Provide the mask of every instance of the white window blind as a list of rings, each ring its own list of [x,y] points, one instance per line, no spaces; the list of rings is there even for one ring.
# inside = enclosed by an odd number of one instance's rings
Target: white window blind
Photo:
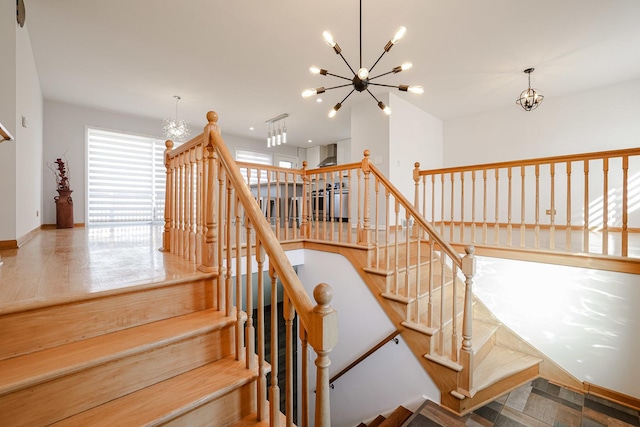
[[[166,176],[163,155],[165,147],[163,140],[142,136],[90,128],[88,134],[88,224],[115,222],[141,222],[162,221],[164,217],[164,207]]]

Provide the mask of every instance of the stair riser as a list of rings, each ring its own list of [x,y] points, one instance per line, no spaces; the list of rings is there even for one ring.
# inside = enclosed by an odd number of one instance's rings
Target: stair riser
[[[141,352],[71,374],[0,397],[0,425],[44,425],[54,422],[187,371],[231,354],[233,346],[233,329],[229,327],[161,347]]]
[[[206,279],[191,282],[93,299],[0,316],[0,328],[3,332],[0,336],[0,360],[104,334],[155,321],[190,313],[212,307],[212,297]]]
[[[207,403],[167,423],[161,425],[171,427],[206,427],[214,425],[217,426],[228,426],[250,414],[256,411],[256,383],[254,381],[233,390],[229,393],[222,397]]]

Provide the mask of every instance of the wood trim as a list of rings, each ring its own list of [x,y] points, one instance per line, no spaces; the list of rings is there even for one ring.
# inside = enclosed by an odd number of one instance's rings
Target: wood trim
[[[446,226],[459,226],[463,224],[459,221],[445,221],[441,222]],[[467,227],[482,225],[482,222],[475,222],[464,221],[463,223],[466,228]],[[494,223],[488,222],[487,226],[496,225],[505,228],[510,224],[502,222]],[[569,228],[564,224],[560,223],[560,224],[557,223],[553,225],[555,229],[565,230]],[[622,232],[624,228],[620,227],[608,227],[608,232]],[[551,229],[551,224],[540,223],[536,226],[541,229]],[[527,229],[535,229],[536,225],[532,223],[519,224]],[[571,225],[571,230],[578,231],[584,230],[584,226]],[[640,233],[640,228],[628,228],[627,233]]]
[[[56,224],[42,224],[40,228],[44,230],[55,229],[57,228]],[[74,223],[74,228],[83,228],[86,226],[85,223]]]
[[[17,249],[19,248],[17,240],[3,240],[1,241],[0,242],[0,250],[6,250]]]
[[[484,256],[543,263],[601,270],[634,274],[640,274],[640,259],[579,253],[581,254],[574,254],[555,251],[516,248],[512,247],[508,248],[502,248],[480,245],[475,245],[475,256]],[[451,245],[457,250],[463,252],[466,245],[455,243]]]
[[[520,160],[463,166],[426,170],[419,171],[419,175],[428,175],[450,173],[461,171],[500,169],[511,167],[528,166],[553,163],[570,162],[576,161],[609,158],[614,158],[626,156],[633,156],[640,155],[640,148],[627,149],[606,151],[567,155]]]
[[[617,391],[611,390],[585,381],[583,384],[584,386],[584,391],[590,394],[604,398],[634,409],[640,410],[640,399],[635,397],[624,394]]]
[[[37,235],[41,228],[41,226],[39,226],[26,233],[22,236],[17,239],[17,246],[19,247],[23,245]]]

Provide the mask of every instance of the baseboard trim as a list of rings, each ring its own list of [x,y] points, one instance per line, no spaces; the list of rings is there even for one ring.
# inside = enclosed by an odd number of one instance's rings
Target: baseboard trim
[[[57,225],[55,224],[44,224],[40,227],[43,229],[49,230],[50,229],[57,229]],[[81,228],[85,227],[85,223],[74,223],[74,228]]]
[[[42,226],[39,226],[28,232],[19,238],[18,238],[16,243],[17,243],[18,248],[20,247],[33,238],[40,231],[41,227]]]
[[[0,250],[18,249],[18,241],[16,240],[4,240],[0,241]]]
[[[636,410],[640,410],[640,399],[634,397],[587,382],[583,382],[585,392],[589,394],[595,395],[628,407],[632,408]]]

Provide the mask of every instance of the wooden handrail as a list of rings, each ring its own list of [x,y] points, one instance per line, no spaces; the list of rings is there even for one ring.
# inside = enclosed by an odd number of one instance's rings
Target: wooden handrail
[[[382,347],[392,340],[402,332],[397,329],[384,338],[379,342],[360,356],[353,362],[332,377],[329,381],[330,386],[338,379],[360,363],[366,359]]]
[[[403,206],[412,216],[419,225],[426,230],[433,239],[452,260],[460,267],[462,266],[462,258],[449,243],[445,241],[417,210],[395,186],[372,164],[368,165],[374,174]]]
[[[270,227],[245,182],[238,168],[233,167],[235,161],[228,150],[215,126],[210,126],[209,137],[214,143],[221,161],[225,166],[227,177],[232,183],[237,195],[244,207],[247,216],[253,225],[255,232],[259,236],[267,254],[269,254],[270,260],[279,276],[288,295],[296,309],[301,321],[307,329],[311,327],[310,317],[314,306],[280,244]]]
[[[520,166],[530,166],[538,164],[553,163],[558,163],[570,161],[580,161],[627,156],[640,155],[640,148],[632,148],[630,149],[624,149],[587,153],[557,156],[529,159],[500,162],[462,166],[449,167],[436,169],[422,170],[418,172],[420,176],[425,176],[444,173],[458,172],[462,170],[466,171],[490,169],[499,169]]]
[[[176,157],[181,154],[203,143],[204,139],[203,138],[203,134],[199,134],[190,140],[170,151],[170,158]]]

